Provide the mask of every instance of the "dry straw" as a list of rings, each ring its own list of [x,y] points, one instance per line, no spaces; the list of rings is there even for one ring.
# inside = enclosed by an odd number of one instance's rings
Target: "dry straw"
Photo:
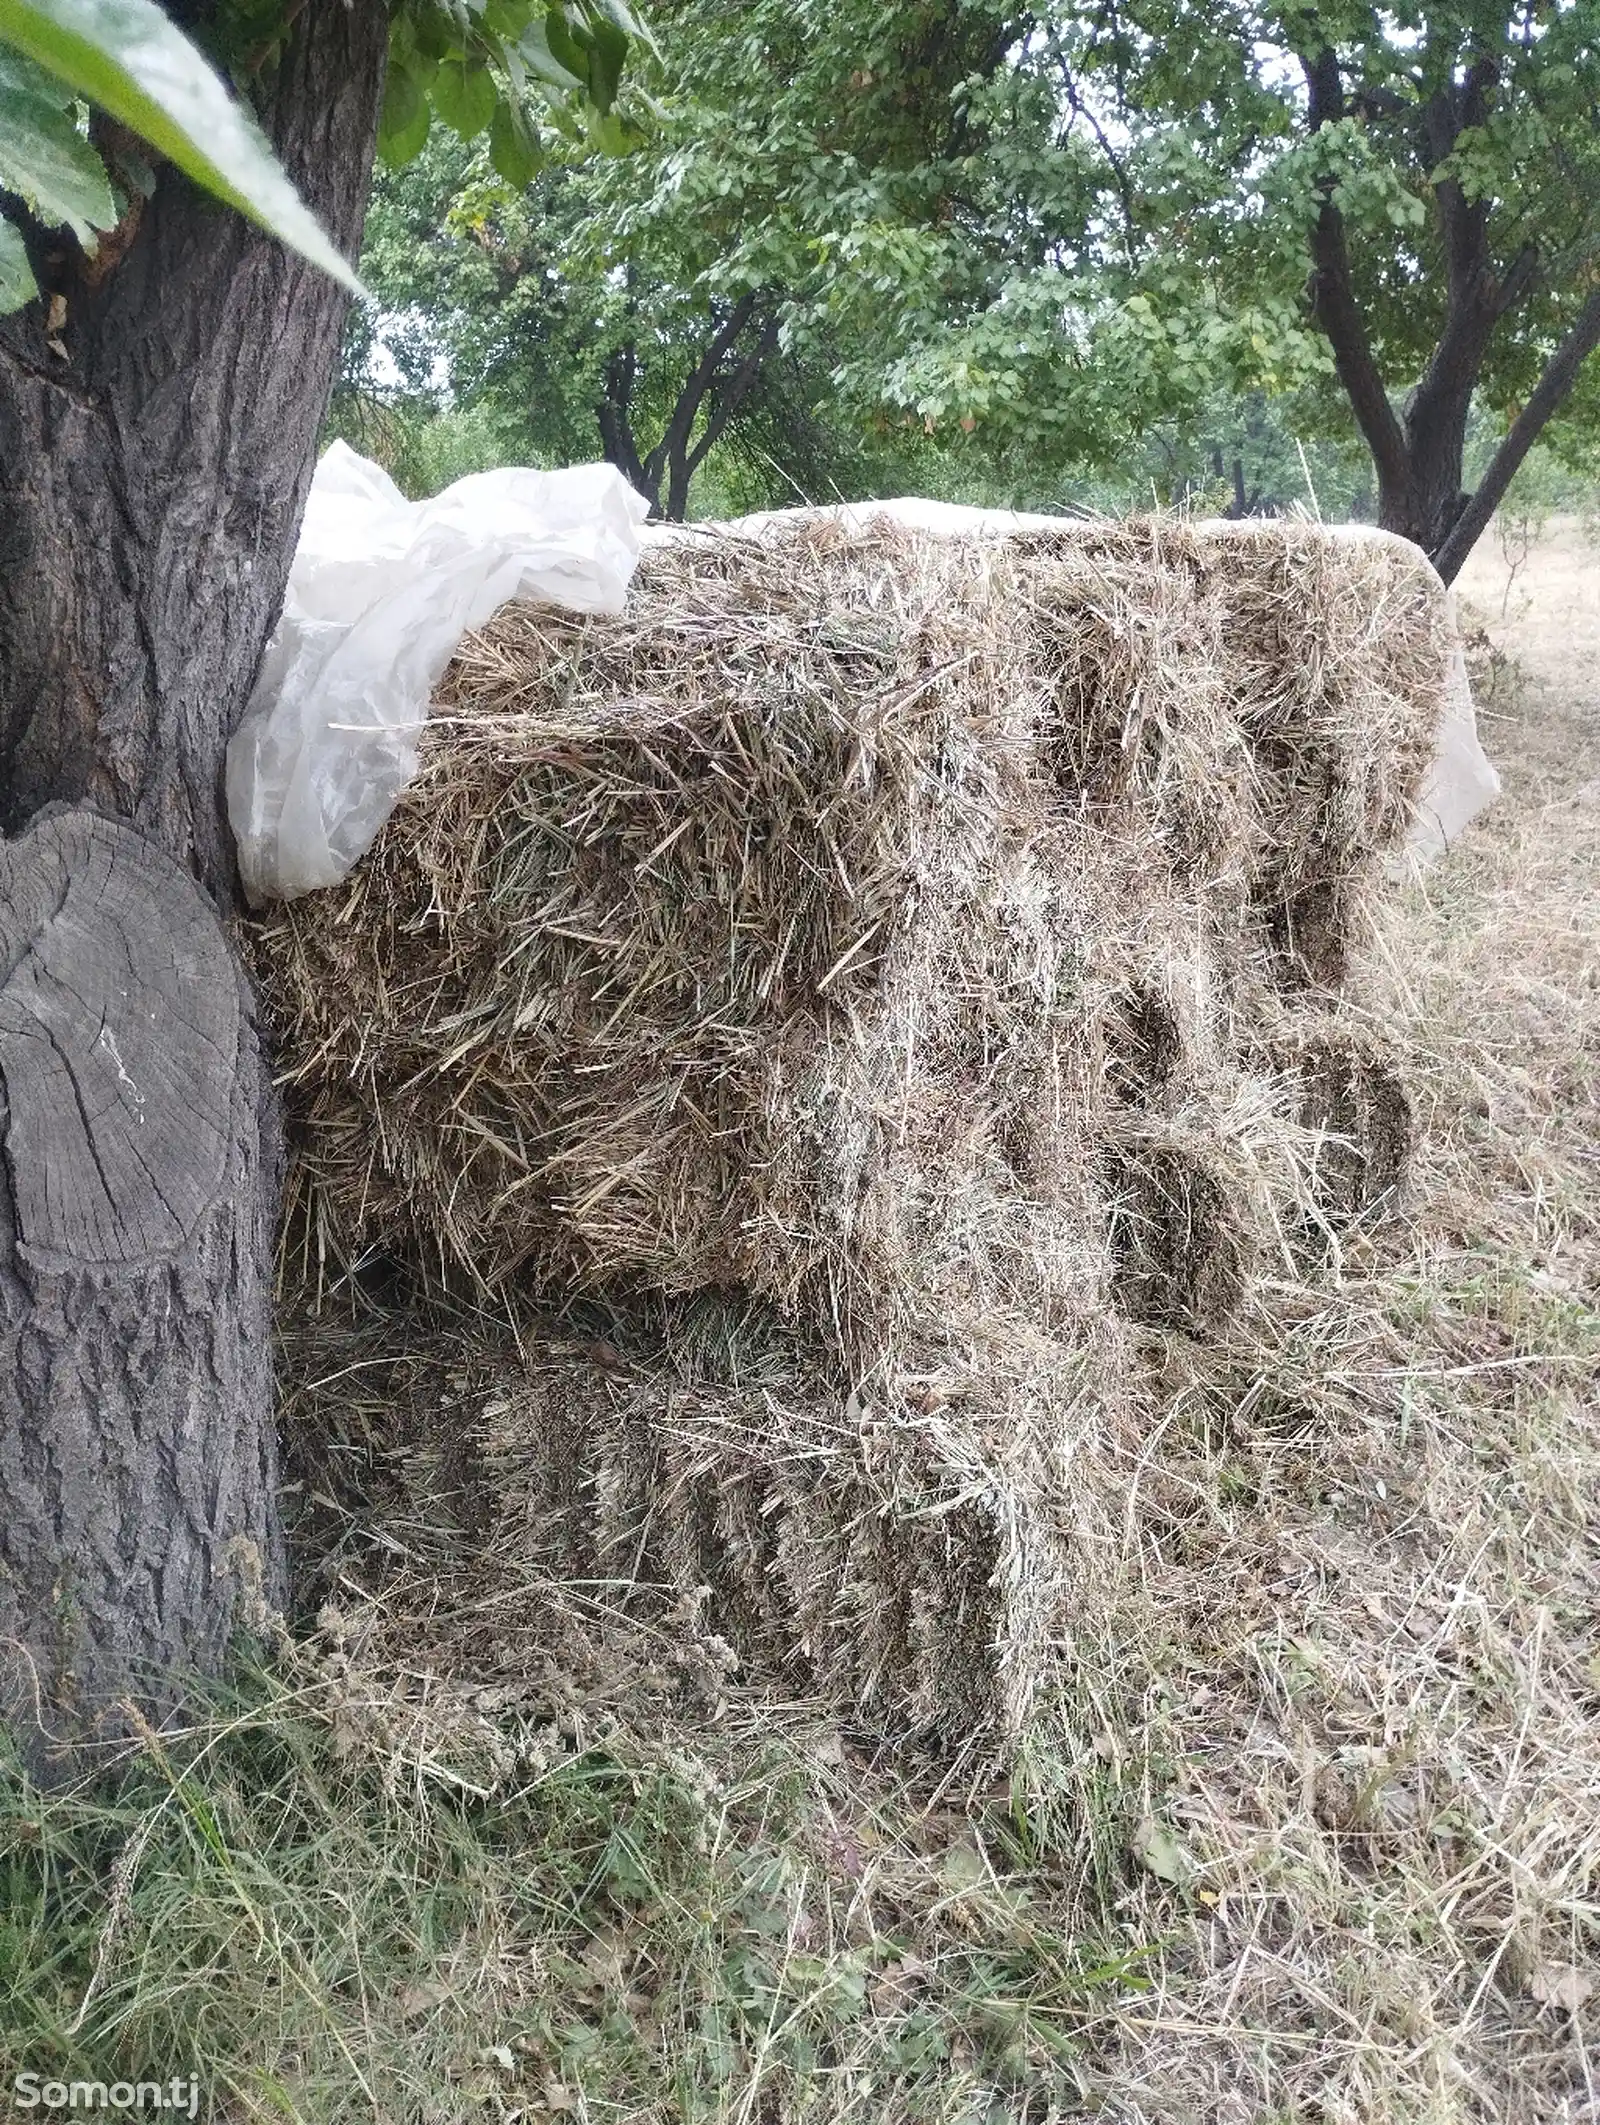
[[[649,554],[621,620],[515,608],[465,647],[438,702],[418,782],[347,885],[278,910],[258,931],[259,967],[282,1041],[296,1156],[299,1285],[383,1250],[514,1315],[532,1298],[715,1294],[727,1315],[771,1316],[793,1348],[780,1385],[697,1384],[672,1336],[624,1392],[588,1359],[502,1356],[470,1419],[501,1529],[574,1569],[714,1595],[708,1613],[738,1651],[895,1729],[959,1743],[1020,1727],[1095,1604],[1099,1556],[1120,1512],[1112,1472],[1152,1408],[1140,1331],[1219,1335],[1265,1275],[1314,1258],[1398,1185],[1410,1127],[1404,1089],[1358,1007],[1368,914],[1427,762],[1446,677],[1446,611],[1436,577],[1394,543],[1333,540],[1311,525],[1217,530],[1164,523],[971,540],[813,522],[758,537],[696,537]]]

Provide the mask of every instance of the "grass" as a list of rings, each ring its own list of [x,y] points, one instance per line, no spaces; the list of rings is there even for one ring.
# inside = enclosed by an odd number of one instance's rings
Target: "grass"
[[[1497,680],[1486,721],[1508,794],[1448,862],[1406,893],[1389,934],[1388,1030],[1402,1045],[1425,1136],[1404,1216],[1345,1238],[1315,1284],[1276,1283],[1221,1337],[1148,1331],[1162,1397],[1120,1487],[1118,1533],[1095,1563],[1104,1598],[1064,1647],[1071,1684],[1003,1782],[955,1795],[804,1705],[597,1642],[593,1670],[552,1657],[571,1685],[492,1689],[430,1662],[427,1574],[392,1581],[383,1607],[336,1579],[318,1629],[237,1678],[186,1734],[146,1743],[114,1785],[41,1794],[0,1764],[0,2101],[15,2071],[112,2079],[196,2072],[216,2119],[599,2120],[618,2125],[829,2125],[837,2119],[1028,2125],[1087,2114],[1128,2125],[1576,2125],[1600,2115],[1600,1181],[1593,1124],[1600,1078],[1594,927],[1600,848],[1592,795],[1592,709],[1562,661],[1576,621],[1553,603],[1545,636],[1517,620],[1527,686]]]
[[[115,1790],[39,1794],[5,1771],[0,1939],[0,2084],[23,2068],[65,2081],[199,2078],[213,2116],[310,2119],[587,2116],[769,2119],[795,2114],[949,2120],[1031,2117],[1078,2100],[1087,2083],[1082,2034],[1101,1999],[1141,1987],[1140,1957],[1064,1935],[1038,1891],[1052,1864],[1049,1829],[1005,1793],[969,1817],[875,1805],[838,1748],[807,1748],[792,1733],[696,1751],[619,1735],[585,1745],[554,1727],[500,1727],[489,1767],[470,1707],[445,1699],[435,1718],[395,1722],[392,1697],[370,1692],[327,1637],[273,1671],[243,1671],[233,1697],[180,1737],[148,1741]]]

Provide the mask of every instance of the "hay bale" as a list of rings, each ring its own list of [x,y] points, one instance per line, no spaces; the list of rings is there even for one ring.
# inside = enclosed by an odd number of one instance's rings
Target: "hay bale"
[[[668,1628],[689,1618],[718,1644],[725,1679],[781,1687],[831,1707],[857,1729],[947,1755],[1004,1748],[1058,1675],[1057,1616],[1083,1569],[1063,1546],[1055,1506],[1067,1475],[1059,1417],[1073,1383],[1057,1379],[1053,1412],[1039,1406],[1004,1439],[989,1437],[972,1376],[924,1378],[898,1395],[841,1397],[799,1342],[743,1308],[715,1300],[629,1321],[609,1318],[605,1337],[574,1339],[569,1325],[521,1314],[514,1333],[436,1306],[392,1316],[291,1313],[283,1327],[291,1360],[284,1429],[305,1492],[327,1509],[345,1493],[363,1521],[356,1538],[311,1530],[315,1555],[337,1548],[340,1582],[379,1600],[422,1562],[441,1576],[427,1625],[405,1647],[407,1661],[496,1684],[536,1668],[551,1588],[584,1601],[616,1627]],[[1080,1366],[1078,1398],[1093,1386]]]
[[[620,620],[516,607],[463,649],[436,707],[419,776],[366,861],[340,887],[270,911],[254,932],[264,991],[282,1043],[303,1269],[392,1248],[443,1289],[465,1280],[514,1309],[532,1295],[700,1295],[786,1323],[806,1361],[766,1391],[689,1381],[672,1351],[618,1383],[542,1356],[497,1361],[470,1423],[497,1507],[491,1551],[699,1599],[743,1657],[904,1734],[1011,1736],[1057,1671],[1063,1615],[1089,1612],[1140,1407],[1139,1338],[1220,1333],[1259,1274],[1389,1186],[1400,1144],[1378,1042],[1356,1049],[1340,993],[1429,755],[1449,663],[1444,597],[1421,557],[1295,525],[1226,532],[1164,524],[955,540],[892,525],[808,523],[751,537],[686,538],[648,554]]]
[[[814,524],[784,537],[690,541],[648,556],[626,618],[587,621],[524,606],[466,648],[439,703],[419,778],[369,858],[343,887],[276,910],[258,931],[259,965],[283,1047],[302,1178],[337,1250],[405,1244],[493,1284],[748,1289],[797,1317],[869,1324],[880,1340],[927,1279],[918,1251],[958,1232],[973,1293],[1039,1311],[1096,1303],[1103,1116],[1127,1057],[1116,1021],[1127,963],[1144,958],[1167,988],[1208,981],[1213,1014],[1237,1008],[1234,990],[1335,977],[1426,761],[1445,671],[1442,607],[1422,562],[1291,526],[1227,537],[1163,525],[981,542]]]

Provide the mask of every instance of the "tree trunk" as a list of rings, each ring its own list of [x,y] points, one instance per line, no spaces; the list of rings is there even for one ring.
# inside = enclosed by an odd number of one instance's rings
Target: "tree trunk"
[[[653,474],[640,456],[632,426],[632,394],[637,375],[637,354],[631,341],[614,351],[607,361],[596,411],[604,458],[619,470],[648,502],[652,521],[659,517],[659,471]]]
[[[1452,583],[1538,437],[1570,396],[1583,365],[1600,345],[1600,289],[1591,293],[1509,430],[1473,496],[1466,502],[1440,546],[1431,553],[1444,582]]]
[[[1405,420],[1406,448],[1403,478],[1387,478],[1380,483],[1379,526],[1411,540],[1432,556],[1441,549],[1468,499],[1463,490],[1466,433],[1471,389],[1465,402],[1441,408],[1429,408],[1423,420],[1410,413]]]
[[[637,350],[631,341],[614,351],[606,364],[596,415],[605,456],[649,502],[651,520],[681,522],[686,518],[691,482],[703,461],[758,385],[763,366],[777,349],[779,325],[775,311],[765,321],[741,361],[728,370],[729,357],[758,307],[758,295],[746,292],[718,324],[680,390],[659,441],[641,458],[632,423],[632,397],[638,374]],[[708,403],[710,409],[697,440],[694,429]]]
[[[1473,396],[1495,330],[1524,300],[1546,269],[1537,244],[1525,240],[1503,272],[1496,268],[1490,238],[1491,204],[1443,172],[1463,134],[1488,122],[1501,78],[1501,61],[1488,51],[1473,59],[1464,77],[1436,90],[1419,112],[1425,168],[1431,170],[1443,247],[1447,300],[1444,327],[1402,422],[1394,414],[1355,290],[1333,172],[1321,180],[1321,204],[1311,232],[1311,300],[1377,475],[1379,525],[1422,546],[1447,585],[1455,578],[1538,436],[1569,397],[1584,363],[1600,344],[1600,291],[1591,291],[1525,402],[1474,495],[1463,490],[1465,444]],[[1313,136],[1346,116],[1345,88],[1336,51],[1327,47],[1299,56],[1307,85],[1309,130]]]
[[[216,1668],[235,1626],[240,1581],[281,1597],[270,1354],[270,1271],[277,1205],[276,1129],[251,999],[227,930],[237,883],[222,794],[223,756],[280,605],[337,355],[345,301],[332,283],[167,168],[148,202],[90,263],[63,241],[32,245],[44,299],[0,325],[0,832],[0,1223],[0,1712],[19,1718],[40,1761],[48,1738],[116,1726],[124,1699],[159,1713],[178,1700],[185,1675]],[[309,0],[265,89],[262,117],[283,161],[345,250],[358,246],[382,86],[387,10]]]

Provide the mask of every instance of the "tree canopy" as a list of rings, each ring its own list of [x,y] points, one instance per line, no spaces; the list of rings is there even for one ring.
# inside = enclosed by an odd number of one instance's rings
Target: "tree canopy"
[[[1236,508],[1270,506],[1314,479],[1293,444],[1358,440],[1371,459],[1370,507],[1454,570],[1537,434],[1581,456],[1595,388],[1582,363],[1600,334],[1600,163],[1592,112],[1600,91],[1595,0],[1467,0],[1381,12],[1347,4],[1127,0],[1086,9],[902,0],[890,7],[668,0],[654,11],[660,47],[595,158],[586,135],[555,140],[534,172],[439,139],[378,193],[366,268],[389,314],[379,328],[414,386],[438,366],[461,396],[527,412],[550,453],[605,450],[671,515],[708,461],[727,473],[743,448],[759,499],[864,489],[908,466],[927,484],[1039,498],[1041,485],[1115,474],[1132,494],[1184,458]],[[1502,441],[1469,504],[1465,465],[1485,432]],[[935,466],[918,438],[949,450]]]
[[[1306,392],[1330,421],[1337,389],[1374,457],[1382,521],[1418,539],[1453,573],[1535,435],[1567,405],[1583,361],[1600,339],[1600,18],[1592,0],[1457,0],[1379,10],[1345,0],[1119,0],[1115,6],[1044,11],[1000,70],[970,90],[994,146],[975,169],[957,239],[1005,267],[978,300],[930,321],[914,353],[891,369],[890,393],[933,419],[968,418],[1052,448],[1116,447],[1119,431],[1193,410],[1215,389]],[[1474,399],[1508,434],[1474,504],[1462,492],[1462,453]]]
[[[987,0],[801,1],[657,0],[652,37],[623,0],[394,0],[378,151],[389,168],[369,231],[367,274],[385,311],[353,327],[355,367],[381,337],[404,384],[493,401],[501,433],[549,457],[606,452],[666,515],[686,513],[690,483],[711,462],[736,500],[865,490],[909,465],[931,486],[1146,468],[1187,454],[1246,509],[1279,496],[1287,438],[1357,432],[1372,458],[1375,512],[1454,571],[1541,432],[1573,458],[1589,449],[1599,390],[1584,363],[1600,336],[1600,52],[1596,0],[1458,0],[1379,11],[1344,0],[1138,0],[1015,9]],[[153,0],[4,0],[0,8],[0,179],[27,211],[0,217],[0,307],[31,298],[40,243],[56,229],[115,252],[166,156],[338,275],[349,271],[272,163],[247,108],[295,20],[292,0],[224,0],[201,26],[213,73]],[[1469,434],[1487,423],[1504,439],[1469,498],[1464,475]],[[932,469],[918,433],[959,451],[961,470]],[[1264,485],[1244,468],[1264,452],[1278,467]]]
[[[277,62],[300,11],[301,0],[222,0],[194,43],[153,0],[0,0],[0,188],[16,196],[23,213],[0,216],[0,312],[17,309],[40,292],[29,247],[63,229],[88,253],[140,212],[163,159],[358,292],[349,265],[301,201],[254,124],[249,101],[253,84]],[[403,160],[425,142],[435,110],[463,139],[485,135],[496,167],[524,179],[539,165],[541,129],[536,109],[557,132],[617,144],[623,136],[613,109],[629,49],[648,37],[624,0],[560,0],[548,7],[529,0],[394,0],[380,139],[384,152]]]
[[[683,514],[690,482],[720,443],[724,469],[781,459],[778,494],[826,492],[882,461],[885,349],[892,316],[882,295],[915,282],[926,234],[949,209],[950,185],[973,141],[957,95],[962,80],[1000,65],[1019,27],[1004,11],[959,0],[890,6],[732,6],[677,0],[653,11],[660,42],[640,93],[618,106],[616,153],[596,157],[582,139],[555,144],[529,182],[508,175],[491,152],[468,155],[436,135],[409,170],[381,179],[369,232],[367,273],[390,313],[380,331],[413,386],[442,357],[459,389],[533,411],[539,440],[556,449],[580,436],[612,457],[667,515]]]

